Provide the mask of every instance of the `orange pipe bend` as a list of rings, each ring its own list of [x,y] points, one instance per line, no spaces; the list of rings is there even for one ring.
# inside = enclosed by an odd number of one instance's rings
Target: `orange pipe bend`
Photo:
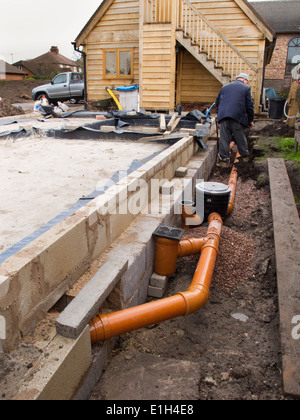
[[[111,338],[137,329],[142,328],[174,318],[188,315],[202,308],[207,302],[209,298],[209,291],[219,247],[221,233],[223,224],[222,218],[218,213],[214,213],[209,216],[209,225],[196,271],[192,282],[188,290],[171,297],[152,302],[106,315],[99,315],[90,322],[90,333],[92,342],[106,341]]]

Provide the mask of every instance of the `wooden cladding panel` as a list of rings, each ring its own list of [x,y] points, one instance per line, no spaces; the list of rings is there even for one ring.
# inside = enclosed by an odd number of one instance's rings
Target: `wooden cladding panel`
[[[177,98],[177,102],[215,102],[217,96],[222,86],[193,56],[186,51],[182,51],[181,75],[179,83],[180,83],[180,98]]]
[[[86,39],[85,51],[87,52],[87,69],[88,91],[88,101],[96,101],[110,97],[105,88],[106,86],[113,87],[120,86],[126,84],[139,84],[139,0],[115,0],[106,13],[97,24]],[[133,79],[103,79],[103,50],[113,48],[129,48],[133,48]]]
[[[143,72],[141,92],[142,102],[141,106],[146,109],[159,110],[168,110],[174,108],[174,100],[172,94],[174,98],[174,92],[172,92],[171,81],[175,73],[175,67],[173,70],[173,61],[175,53],[175,49],[171,40],[172,32],[170,24],[145,24],[143,27],[143,62],[142,64]]]

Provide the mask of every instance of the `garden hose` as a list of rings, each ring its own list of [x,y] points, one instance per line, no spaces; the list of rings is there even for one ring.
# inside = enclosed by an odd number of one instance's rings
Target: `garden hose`
[[[286,113],[286,108],[288,101],[287,99],[284,106],[284,114],[286,118],[291,119],[296,118],[300,118],[300,113],[296,113],[298,114],[294,116],[288,116]]]

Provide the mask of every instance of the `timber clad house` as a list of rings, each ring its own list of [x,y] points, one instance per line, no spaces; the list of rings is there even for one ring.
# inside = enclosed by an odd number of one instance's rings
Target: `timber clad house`
[[[205,105],[214,103],[221,87],[233,80],[241,71],[250,74],[250,80],[256,113],[259,111],[265,64],[269,63],[272,53],[274,32],[270,26],[246,0],[104,0],[76,39],[76,48],[82,46],[86,56],[87,97],[89,102],[101,100],[109,97],[105,89],[126,85],[139,84],[140,107],[147,110],[162,111],[173,111],[178,104],[185,106]]]

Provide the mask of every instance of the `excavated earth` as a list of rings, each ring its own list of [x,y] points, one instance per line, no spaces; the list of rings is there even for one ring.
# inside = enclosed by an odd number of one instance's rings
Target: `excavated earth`
[[[240,166],[234,213],[224,223],[219,254],[212,284],[210,300],[205,308],[192,315],[175,319],[119,337],[111,362],[92,394],[91,400],[277,400],[288,400],[283,391],[276,269],[271,202],[266,161],[257,163],[253,162]],[[178,262],[176,272],[170,279],[165,297],[187,290],[193,277],[198,260],[197,256],[183,258]],[[289,135],[282,122],[273,125],[261,123],[265,137],[267,129],[271,135]],[[228,184],[230,170],[216,168],[211,175],[211,180]],[[186,232],[185,237],[201,237],[206,233],[207,225]],[[299,182],[299,170],[293,184],[295,188]]]
[[[93,393],[92,399],[117,400],[145,399],[188,400],[244,400],[283,399],[281,357],[273,231],[270,196],[268,189],[257,189],[253,179],[239,179],[235,211],[225,223],[222,234],[220,252],[215,270],[210,299],[205,308],[190,316],[176,319],[138,331],[133,332],[119,338],[112,361]],[[171,278],[165,297],[187,290],[193,277],[198,260],[197,256],[183,258],[178,262],[176,274]],[[201,237],[206,233],[207,225],[187,232],[184,237]],[[212,176],[212,180],[227,183],[228,175],[217,171]],[[170,364],[180,368],[170,371]]]

